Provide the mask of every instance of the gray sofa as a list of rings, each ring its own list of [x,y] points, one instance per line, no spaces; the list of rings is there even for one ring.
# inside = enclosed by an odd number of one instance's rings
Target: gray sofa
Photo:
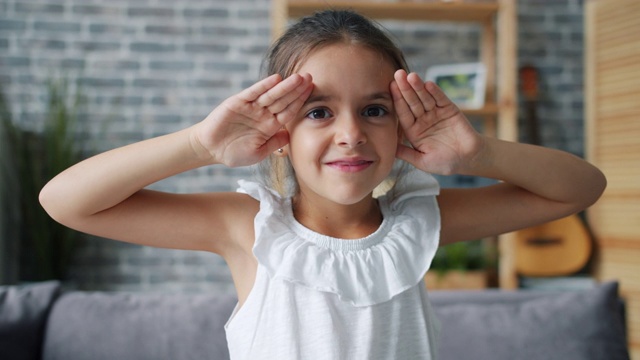
[[[223,327],[235,304],[234,297],[211,294],[155,294],[64,291],[56,281],[19,286],[0,286],[0,359],[12,360],[33,359],[58,360],[197,359],[229,359]],[[432,302],[442,325],[439,359],[509,359],[600,359],[613,360],[629,358],[625,337],[624,317],[616,283],[607,283],[586,291],[561,293],[484,291],[431,292]]]

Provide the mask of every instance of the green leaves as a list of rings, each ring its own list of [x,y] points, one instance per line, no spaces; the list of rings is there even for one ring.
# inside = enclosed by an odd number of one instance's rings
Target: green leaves
[[[475,240],[473,241],[453,243],[439,248],[434,258],[431,268],[440,273],[444,273],[451,270],[459,270],[459,271],[484,269],[490,265],[489,258],[482,240]]]
[[[26,129],[14,120],[5,97],[0,90],[0,122],[4,133],[3,146],[4,155],[1,160],[0,189],[7,200],[5,214],[17,219],[19,229],[17,239],[8,239],[21,242],[16,248],[20,250],[20,280],[37,281],[51,279],[64,279],[80,234],[59,224],[49,217],[39,204],[38,195],[43,186],[54,176],[82,159],[83,140],[79,122],[79,114],[85,102],[78,89],[72,94],[67,80],[47,81],[47,106],[41,130],[37,131]]]

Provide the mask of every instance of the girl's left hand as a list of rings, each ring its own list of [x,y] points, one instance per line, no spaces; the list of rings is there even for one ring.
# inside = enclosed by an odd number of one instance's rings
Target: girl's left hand
[[[405,161],[426,172],[447,175],[459,173],[465,173],[481,150],[483,145],[483,138],[471,125],[467,119],[458,108],[434,82],[423,82],[416,73],[407,74],[404,70],[397,70],[394,76],[395,80],[391,85],[391,92],[393,97],[396,114],[403,129],[405,137],[413,147],[399,144],[396,156]]]

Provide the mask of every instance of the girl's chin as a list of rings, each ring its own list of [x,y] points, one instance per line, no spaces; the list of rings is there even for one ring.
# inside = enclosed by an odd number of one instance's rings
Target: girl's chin
[[[326,197],[328,199],[336,203],[341,205],[348,206],[355,205],[368,200],[372,199],[372,194],[373,190],[367,192],[361,188],[359,189],[355,189],[351,191],[342,191],[339,189],[337,189]]]

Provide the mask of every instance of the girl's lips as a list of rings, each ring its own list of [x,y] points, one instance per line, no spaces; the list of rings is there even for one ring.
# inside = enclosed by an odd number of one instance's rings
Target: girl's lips
[[[337,170],[345,172],[358,172],[363,170],[369,167],[374,161],[369,160],[359,159],[346,159],[344,160],[336,160],[327,162],[326,165]]]

